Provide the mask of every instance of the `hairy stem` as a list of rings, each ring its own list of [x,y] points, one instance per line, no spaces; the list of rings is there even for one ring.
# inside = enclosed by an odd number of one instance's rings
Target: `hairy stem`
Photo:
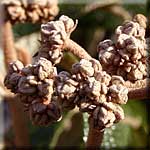
[[[5,57],[4,59],[6,67],[7,70],[8,68],[9,63],[15,60],[17,60],[17,57],[16,52],[14,47],[14,43],[13,40],[14,42],[12,30],[12,26],[10,22],[11,21],[5,21],[3,25],[2,33],[3,37],[2,36],[3,41],[2,41],[4,52],[4,57]]]
[[[128,88],[129,92],[128,95],[129,99],[139,100],[146,99],[150,97],[149,94],[150,87],[148,85],[148,79],[143,79],[145,80],[141,80],[134,82],[136,83],[129,82],[131,81],[126,81],[124,85]]]
[[[128,98],[130,99],[137,100],[143,100],[149,98],[150,98],[150,93],[149,95],[150,89],[150,88],[142,88],[140,89],[130,90],[128,94]]]
[[[15,101],[15,96],[14,98],[13,96],[14,100],[7,100],[12,117],[13,130],[15,137],[15,146],[25,146],[29,145],[29,138],[27,130],[27,123],[25,119],[24,118],[25,114],[23,113],[21,104],[20,104],[18,99],[16,100]],[[3,35],[2,40],[3,38],[2,42],[4,54],[4,58],[6,69],[8,72],[8,67],[10,62],[17,60],[17,55],[14,46],[14,41],[13,37],[12,28],[10,21],[6,20],[7,21],[4,21],[2,25],[3,28],[2,37]]]
[[[99,148],[102,142],[103,138],[104,131],[101,132],[95,129],[94,129],[92,121],[93,118],[89,118],[89,130],[88,137],[86,145],[87,149],[91,149],[90,148],[94,149]]]
[[[11,113],[11,116],[13,120],[12,119],[13,132],[15,133],[15,137],[14,141],[16,145],[14,145],[18,147],[21,146],[29,146],[29,134],[27,124],[26,115],[22,108],[22,106],[20,102],[19,101],[19,97],[15,96],[11,97],[6,97],[5,99],[8,103],[9,108]]]
[[[132,90],[139,89],[147,87],[148,79],[142,79],[144,80],[139,80],[133,83],[129,81],[126,81],[124,85],[125,86],[130,90],[128,91]]]
[[[84,59],[82,58],[87,59],[91,59],[92,58],[82,47],[72,40],[71,39],[67,39],[65,42],[64,47],[64,49],[73,53],[73,54],[81,59]]]
[[[131,17],[130,13],[121,6],[121,4],[120,4],[116,1],[107,1],[103,2],[104,1],[97,3],[92,3],[87,5],[84,10],[85,13],[89,13],[97,10],[102,10],[112,13],[110,14],[114,14],[116,16],[120,17],[124,20],[130,20],[131,18]]]
[[[17,52],[17,56],[20,61],[25,65],[32,63],[31,62],[31,56],[29,52],[29,51],[24,48],[16,46],[15,48]]]

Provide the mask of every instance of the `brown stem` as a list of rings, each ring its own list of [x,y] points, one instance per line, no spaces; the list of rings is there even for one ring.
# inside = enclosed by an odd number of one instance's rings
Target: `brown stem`
[[[103,138],[104,131],[100,132],[98,130],[94,129],[92,121],[93,118],[89,118],[89,130],[88,137],[87,141],[86,146],[87,149],[91,149],[89,148],[95,149],[99,148],[102,142]]]
[[[124,20],[130,20],[131,18],[131,17],[130,13],[123,8],[118,2],[114,1],[105,1],[107,2],[102,2],[89,4],[85,7],[84,11],[85,13],[89,13],[100,9],[101,10],[103,10],[111,13],[119,17],[120,17]]]
[[[22,111],[22,107],[19,102],[19,100],[15,100],[15,99],[12,101],[8,101],[9,108],[12,115],[13,133],[14,131],[15,139],[15,146],[24,146],[29,145],[29,137],[27,131],[27,123],[24,118],[25,114]],[[15,61],[17,58],[16,52],[14,47],[14,43],[12,29],[11,23],[7,20],[3,22],[2,27],[2,34],[3,38],[2,42],[4,53],[4,59],[7,72],[8,71],[8,67],[10,62]]]
[[[143,100],[149,98],[150,98],[150,93],[149,95],[150,89],[148,88],[142,88],[140,89],[130,90],[128,94],[128,98],[130,99],[137,100]]]
[[[5,99],[8,103],[8,104],[11,114],[13,120],[12,121],[13,130],[15,134],[15,143],[17,147],[22,146],[29,146],[29,134],[27,125],[27,121],[25,116],[26,116],[25,112],[23,111],[21,103],[19,101],[19,97],[15,96],[11,97],[6,97]]]
[[[128,88],[129,91],[128,96],[129,99],[139,100],[146,99],[150,97],[149,95],[149,91],[150,89],[148,85],[149,80],[147,79],[143,79],[145,80],[140,80],[133,83],[129,81],[126,81],[124,85]]]
[[[128,91],[133,90],[139,89],[147,87],[148,79],[142,79],[144,80],[139,80],[133,83],[129,81],[126,81],[124,85],[125,86],[130,90]]]
[[[29,51],[24,48],[17,46],[15,48],[17,52],[17,56],[20,61],[25,65],[32,63],[31,62],[31,56],[29,52]]]
[[[73,53],[73,54],[77,56],[81,59],[91,59],[92,57],[80,46],[75,42],[73,40],[69,39],[68,38],[65,42],[64,47],[64,49],[69,51]]]
[[[2,40],[3,38],[2,44],[3,42],[4,55],[5,57],[4,62],[5,60],[6,70],[8,67],[9,63],[15,60],[17,60],[16,52],[14,47],[14,43],[13,40],[14,42],[12,30],[12,26],[10,22],[11,21],[5,21],[3,25],[2,33],[3,37]]]
[[[118,5],[114,5],[105,9],[103,10],[105,10],[112,13],[113,14],[117,16],[122,18],[124,20],[131,20],[131,16],[128,11],[125,10],[122,6]]]

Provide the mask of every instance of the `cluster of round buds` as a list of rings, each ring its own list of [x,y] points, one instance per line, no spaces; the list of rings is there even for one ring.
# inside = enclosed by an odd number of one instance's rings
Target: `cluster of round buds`
[[[56,67],[53,66],[58,63],[59,63],[62,57],[62,50],[65,49],[65,43],[69,42],[70,35],[75,28],[77,24],[73,20],[66,16],[61,16],[58,21],[52,21],[41,25],[41,46],[39,50],[38,54],[33,64],[30,64],[24,67],[22,63],[18,61],[11,64],[10,65],[8,73],[5,79],[5,86],[13,92],[19,94],[21,101],[24,105],[25,110],[29,112],[30,118],[33,123],[40,125],[47,125],[53,122],[57,121],[61,118],[60,109],[66,108],[73,109],[76,105],[81,112],[88,112],[93,119],[93,127],[99,130],[102,130],[106,127],[110,127],[114,123],[118,122],[124,118],[124,114],[123,109],[119,106],[122,104],[126,104],[128,97],[128,89],[124,85],[124,80],[122,77],[115,75],[111,76],[104,71],[102,69],[100,62],[96,60],[89,57],[89,59],[82,59],[77,63],[73,65],[70,73],[63,71],[57,75]],[[108,51],[115,51],[115,46],[110,42],[101,46],[105,50],[108,44]],[[116,63],[120,61],[120,58],[115,60]],[[103,60],[107,62],[107,59]]]
[[[122,108],[118,105],[122,104],[126,104],[126,103],[128,99],[127,93],[128,95],[128,89],[123,85],[124,81],[122,77],[118,76],[112,76],[112,77],[104,71],[102,71],[102,68],[100,64],[97,60],[93,59],[89,60],[82,59],[79,63],[74,64],[72,67],[72,74],[67,73],[65,72],[61,72],[58,76],[58,80],[56,83],[57,90],[57,94],[61,103],[65,103],[65,105],[64,106],[68,108],[70,105],[74,107],[76,105],[78,106],[80,111],[83,112],[88,112],[94,119],[93,118],[93,123],[102,121],[104,123],[99,123],[95,128],[102,130],[112,124],[124,118],[124,114]],[[104,110],[105,109],[106,110],[105,117],[101,112],[100,114],[100,109]],[[111,116],[114,116],[111,121],[110,122]]]
[[[60,72],[56,78],[55,82],[56,84],[56,94],[59,102],[63,109],[72,109],[74,108],[76,104],[75,105],[75,101],[78,97],[78,89],[79,83],[73,78],[71,74],[65,71],[61,71],[63,72]]]
[[[70,18],[66,16],[62,15],[59,19],[60,20],[55,21],[51,21],[45,24],[42,24],[41,27],[41,47],[39,51],[39,57],[44,57],[50,60],[55,64],[59,63],[63,55],[62,50],[63,50],[63,46],[65,42],[69,37],[70,39],[70,34],[73,32],[77,25],[77,20],[75,24],[74,21]]]
[[[24,67],[22,63],[18,61],[11,63],[9,67],[9,70],[4,82],[6,87],[12,91],[12,92],[20,94],[21,100],[24,105],[25,110],[30,112],[30,117],[34,123],[41,125],[46,125],[52,122],[56,121],[61,117],[60,113],[60,109],[56,103],[56,102],[52,100],[54,85],[54,78],[57,74],[56,69],[57,68],[53,67],[51,62],[44,58],[40,58],[40,59],[31,65],[31,64],[28,65]]]
[[[110,40],[105,40],[99,43],[98,48],[99,55],[99,59],[102,65],[104,70],[106,70],[109,74],[118,75],[122,76],[125,80],[129,80],[133,82],[143,79],[147,77],[147,66],[146,62],[147,54],[146,49],[147,49],[146,45],[145,34],[145,20],[146,20],[143,15],[143,18],[142,15],[138,15],[132,20],[134,21],[129,21],[125,22],[122,26],[118,26],[116,30],[116,41],[114,42]]]
[[[57,15],[59,10],[57,4],[57,0],[41,0],[43,1],[37,0],[2,0],[2,5],[4,5],[6,12],[6,14],[9,20],[13,23],[22,22],[20,23],[28,22],[37,23],[46,22],[50,20],[53,20],[56,15]]]

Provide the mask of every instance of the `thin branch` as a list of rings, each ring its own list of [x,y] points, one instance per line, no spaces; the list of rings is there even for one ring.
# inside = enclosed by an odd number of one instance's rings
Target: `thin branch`
[[[18,98],[16,101],[15,99],[12,101],[7,101],[9,106],[10,111],[12,115],[13,131],[14,131],[15,139],[15,146],[28,146],[29,144],[29,137],[27,131],[27,123],[25,119],[24,118],[25,114],[22,112],[21,103],[20,105]],[[4,52],[4,58],[6,69],[8,72],[8,67],[10,62],[17,60],[17,57],[16,52],[14,46],[14,42],[12,30],[12,26],[10,22],[10,21],[7,20],[3,22],[2,27],[2,44]]]
[[[2,41],[4,52],[5,59],[4,59],[6,67],[7,70],[9,63],[15,60],[17,60],[16,52],[14,47],[14,43],[13,40],[14,42],[12,30],[12,26],[10,22],[11,21],[6,21],[4,22],[2,28],[3,26],[2,32],[3,38],[2,36],[3,41]]]
[[[143,79],[145,80],[141,80],[134,82],[136,83],[129,82],[131,81],[126,81],[124,85],[128,88],[129,92],[128,95],[129,99],[140,100],[141,100],[145,99],[150,98],[149,91],[150,93],[150,87],[148,85],[148,79]]]
[[[150,91],[150,88],[142,88],[140,89],[130,90],[128,94],[128,98],[130,99],[137,100],[142,100],[150,98],[150,93],[149,95]]]
[[[124,20],[130,20],[131,18],[131,16],[128,11],[125,10],[122,6],[118,5],[114,5],[110,7],[107,7],[103,10],[105,10],[112,13],[113,14],[117,16],[122,18]]]
[[[92,121],[93,118],[89,118],[89,130],[87,142],[86,144],[86,148],[88,149],[92,148],[93,149],[99,148],[101,144],[103,139],[104,131],[100,132],[98,130],[94,129]]]
[[[101,8],[108,7],[118,4],[119,4],[119,0],[113,0],[109,1],[105,0],[106,1],[94,2],[93,2],[89,4],[87,4],[83,10],[84,13],[89,13],[96,10]]]
[[[85,51],[87,50],[85,50],[79,45],[77,43],[70,39],[68,39],[65,41],[64,48],[62,48],[71,52],[76,56],[77,56],[81,59],[84,59],[82,58],[87,59],[91,59],[92,57]]]
[[[124,85],[125,86],[130,90],[128,91],[133,90],[139,89],[147,87],[148,79],[148,78],[145,79],[141,80],[137,80],[137,81],[133,83],[129,81],[126,81]]]
[[[130,20],[131,18],[131,16],[129,12],[124,9],[121,5],[119,1],[104,1],[106,2],[101,2],[89,4],[85,7],[84,12],[84,13],[88,13],[98,10],[103,10],[111,13],[117,16],[122,18],[124,20]]]
[[[20,61],[25,65],[32,63],[31,62],[31,56],[29,52],[29,51],[24,48],[17,46],[15,46],[15,48],[17,52],[17,56]]]
[[[27,119],[25,112],[23,111],[21,103],[19,101],[19,97],[15,96],[11,97],[5,97],[5,99],[8,103],[8,104],[11,114],[13,120],[12,121],[13,130],[15,134],[14,137],[15,135],[15,143],[17,147],[20,146],[29,146],[29,133],[27,125],[27,122],[26,117]]]

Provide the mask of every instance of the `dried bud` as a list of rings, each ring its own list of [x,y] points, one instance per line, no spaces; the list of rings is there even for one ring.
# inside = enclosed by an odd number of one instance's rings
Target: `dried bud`
[[[54,50],[58,48],[61,49],[63,45],[65,40],[70,37],[71,32],[75,29],[76,25],[77,24],[74,24],[73,20],[70,18],[66,16],[61,16],[58,21],[52,21],[45,24],[42,24],[41,27],[41,38],[43,43],[47,42],[47,44],[48,42],[51,46],[50,50]]]
[[[83,59],[78,63],[74,64],[72,67],[72,71],[75,75],[77,73],[81,74],[84,78],[89,77],[94,75],[94,67],[93,69],[92,64],[89,60]]]
[[[100,131],[103,131],[105,128],[110,127],[115,123],[123,119],[124,119],[124,114],[122,109],[119,105],[111,103],[111,105],[108,103],[106,101],[105,105],[99,106],[95,107],[97,108],[93,111],[93,114],[91,114],[93,126],[94,128]],[[108,106],[107,108],[107,103],[110,107],[112,105],[113,106],[109,108]]]
[[[115,117],[114,113],[111,111],[109,111],[103,107],[98,107],[94,110],[93,115],[93,124],[95,125],[93,125],[95,129],[102,131],[107,127],[108,127],[112,126],[115,121],[116,118]]]
[[[96,80],[101,81],[99,82],[106,84],[104,85],[108,86],[111,80],[111,76],[104,71],[101,71],[97,72],[95,76]]]
[[[113,85],[109,87],[109,96],[108,101],[115,103],[122,104],[126,104],[128,99],[127,93],[128,95],[128,89],[124,86],[120,84],[118,85]]]
[[[75,24],[74,21],[70,18],[67,16],[63,15],[58,19],[64,23],[66,33],[70,36],[70,35],[75,29],[77,25],[78,21],[76,20]]]
[[[6,75],[4,82],[4,84],[9,90],[10,88],[12,92],[16,93],[18,87],[17,86],[19,81],[21,77],[21,75],[17,73],[14,73]]]
[[[64,72],[60,72],[56,78],[56,87],[57,87],[56,89],[58,97],[63,108],[70,108],[72,109],[73,108],[72,104],[73,105],[75,106],[74,102],[76,97],[77,97],[77,90],[78,82],[76,82],[76,81],[72,79],[71,75],[66,72],[62,71]],[[71,107],[70,106],[71,104]]]
[[[54,63],[52,64],[56,64],[60,63],[61,60],[63,56],[63,52],[59,49],[55,49],[57,50],[49,51],[50,60]]]
[[[46,79],[43,81],[38,83],[38,88],[39,94],[38,92],[39,96],[41,96],[47,98],[50,100],[51,100],[53,92],[53,86],[54,80],[52,79]]]
[[[147,23],[147,18],[145,16],[141,14],[138,14],[134,16],[133,21],[139,23],[140,26],[146,29]]]
[[[33,124],[39,125],[42,126],[46,126],[51,124],[52,123],[59,121],[61,118],[61,111],[56,102],[52,102],[47,104],[41,103],[35,102],[37,103],[33,103],[32,106],[31,104],[29,110],[30,118]]]
[[[101,83],[98,81],[94,79],[96,78],[92,77],[90,78],[88,78],[86,82],[88,83],[86,85],[85,83],[85,88],[82,89],[85,91],[83,91],[87,96],[92,97],[95,99],[100,96],[101,88]]]
[[[24,94],[34,94],[36,91],[36,87],[30,84],[28,78],[23,76],[19,79],[18,86],[18,92]]]
[[[145,28],[143,27],[144,21],[146,24],[146,19],[143,18],[145,17],[141,15],[137,15],[133,20],[134,21],[129,21],[125,22],[122,26],[117,27],[116,32],[116,40],[114,44],[111,40],[106,40],[102,42],[100,42],[98,47],[99,55],[99,59],[102,65],[103,69],[104,70],[111,75],[117,75],[122,76],[124,80],[131,80],[129,81],[134,82],[137,80],[141,80],[147,77],[147,68],[146,70],[147,63],[146,61],[142,61],[144,60],[148,57],[146,53],[147,45],[145,38]]]
[[[56,15],[57,15],[59,10],[57,4],[57,0],[43,0],[42,2],[39,0],[2,0],[2,4],[3,6],[4,4],[8,19],[13,23],[31,22],[33,23],[42,22],[46,22],[50,20],[53,20]]]
[[[10,74],[15,72],[18,73],[23,69],[24,65],[21,63],[23,62],[17,61],[10,63],[8,70],[8,71]]]
[[[101,42],[100,42],[97,49],[99,53],[99,59],[101,63],[103,66],[104,68],[106,65],[108,70],[108,66],[114,64],[112,65],[117,65],[120,59],[120,58],[117,54],[117,53],[114,43],[110,40],[105,40]]]
[[[92,101],[91,103],[91,100],[86,99],[86,101],[84,98],[83,101],[82,99],[78,105],[79,109],[81,112],[85,112],[92,113],[93,111],[96,107],[95,103],[94,105]]]
[[[34,66],[35,70],[34,68],[34,73],[37,74],[40,80],[43,80],[47,78],[53,78],[56,74],[55,69],[56,68],[52,67],[52,63],[46,59],[41,57],[37,62],[35,62]]]

